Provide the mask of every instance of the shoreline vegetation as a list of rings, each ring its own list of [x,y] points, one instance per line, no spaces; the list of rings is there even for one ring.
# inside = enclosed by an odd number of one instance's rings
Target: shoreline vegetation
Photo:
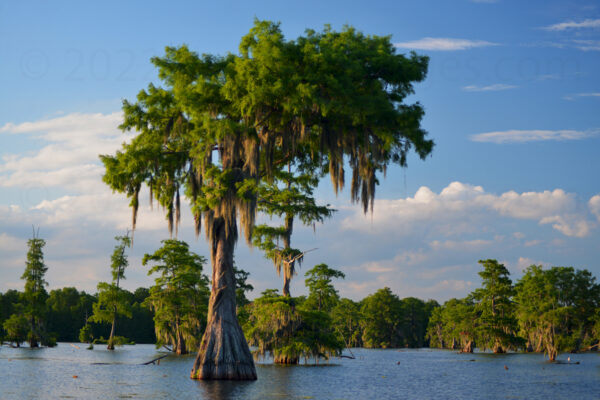
[[[236,267],[236,292],[237,316],[256,360],[270,356],[276,364],[296,364],[342,356],[344,349],[361,348],[443,348],[463,353],[484,352],[488,353],[529,352],[542,353],[554,362],[559,353],[597,351],[600,344],[600,286],[590,271],[564,267],[543,268],[535,265],[528,267],[521,278],[513,285],[508,270],[495,260],[480,260],[482,285],[463,299],[450,299],[441,305],[435,300],[426,301],[412,297],[401,299],[386,287],[358,301],[340,297],[334,285],[334,279],[343,279],[344,275],[324,264],[318,265],[305,273],[309,296],[282,296],[277,289],[269,289],[250,302],[246,295],[254,288],[246,282],[248,273]],[[134,293],[119,287],[119,298],[128,313],[95,322],[91,318],[101,305],[98,295],[68,287],[34,295],[12,290],[0,294],[0,339],[3,346],[19,347],[27,340],[29,347],[52,346],[59,342],[77,342],[93,344],[151,344],[176,354],[187,354],[198,350],[198,338],[202,336],[208,303],[208,280],[201,272],[205,259],[190,252],[184,241],[166,240],[157,252],[144,258],[144,264],[155,262],[148,274],[161,272],[155,287],[135,289]],[[32,328],[27,308],[32,297],[36,299],[36,325]],[[42,249],[35,249],[39,263],[43,265]],[[117,245],[116,249],[123,263],[124,248]],[[173,282],[183,282],[186,289],[172,287]],[[194,299],[194,307],[182,307],[190,298]],[[38,340],[31,341],[33,334],[45,338],[43,343]],[[114,335],[114,323],[119,328]],[[31,244],[41,243],[39,238]]]

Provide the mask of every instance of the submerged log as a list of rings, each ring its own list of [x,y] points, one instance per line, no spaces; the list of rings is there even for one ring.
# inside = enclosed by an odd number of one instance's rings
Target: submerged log
[[[154,364],[158,362],[162,359],[166,357],[167,357],[167,355],[163,355],[150,361],[140,364],[141,365],[145,365]]]

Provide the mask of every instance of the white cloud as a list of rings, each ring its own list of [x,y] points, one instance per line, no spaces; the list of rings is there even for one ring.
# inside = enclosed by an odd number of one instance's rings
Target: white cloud
[[[551,191],[518,193],[512,190],[499,195],[486,193],[482,187],[457,182],[453,182],[437,194],[423,186],[411,197],[392,200],[376,200],[371,224],[378,227],[378,231],[392,231],[399,235],[414,235],[426,229],[429,234],[433,232],[439,235],[450,236],[462,235],[467,232],[472,233],[485,233],[486,221],[503,217],[518,220],[536,221],[540,224],[552,224],[553,228],[567,236],[574,237],[583,237],[588,235],[592,226],[585,215],[578,213],[578,203],[575,196],[560,189]],[[348,230],[370,231],[372,226],[360,212],[356,212],[343,220],[342,227]],[[437,241],[432,242],[432,247],[481,246],[490,244],[490,240],[465,241],[459,242],[449,241],[445,242]]]
[[[572,237],[579,237],[579,238],[588,236],[591,228],[591,224],[580,216],[576,215],[568,215],[564,216],[560,215],[552,216],[545,217],[540,220],[540,224],[552,224],[552,227],[567,236]]]
[[[0,186],[9,187],[46,187],[59,187],[82,193],[89,193],[104,186],[101,180],[103,171],[98,158],[99,154],[113,154],[124,142],[132,137],[132,133],[123,134],[118,127],[122,120],[122,113],[117,112],[110,114],[72,114],[44,120],[18,124],[8,123],[0,128],[0,134],[25,135],[43,143],[43,147],[35,152],[5,155],[0,163]]]
[[[446,51],[466,50],[474,48],[494,46],[499,44],[480,40],[457,39],[453,38],[435,38],[427,37],[422,39],[411,41],[395,43],[394,46],[399,48],[403,48],[421,50]]]
[[[515,85],[501,84],[493,84],[491,85],[483,86],[479,86],[473,85],[465,86],[462,88],[464,91],[473,92],[477,92],[498,91],[502,91],[517,88],[519,87]]]
[[[585,97],[600,97],[600,92],[593,92],[591,93],[582,93],[572,94],[564,97],[564,99],[569,100],[575,100],[576,98]]]
[[[537,141],[554,141],[579,140],[589,138],[598,135],[600,130],[589,130],[585,131],[567,130],[507,130],[470,135],[470,140],[477,142],[488,142],[500,144],[513,143],[523,143]]]
[[[525,192],[520,194],[514,191],[506,192],[499,196],[493,195],[480,196],[480,202],[495,210],[501,215],[519,219],[529,219],[536,220],[549,215],[554,215],[569,210],[573,210],[576,206],[575,195],[566,193],[561,189],[555,189],[554,191],[532,192]]]
[[[113,229],[124,230],[131,227],[131,210],[124,195],[116,195],[107,189],[102,193],[98,193],[87,195],[65,196],[52,200],[44,200],[31,209],[38,214],[38,224],[48,225],[73,226],[83,227],[87,226],[108,227]],[[165,228],[166,224],[163,213],[159,210],[151,211],[149,206],[141,206],[138,212],[138,228],[155,230]],[[188,208],[184,207],[184,213]]]
[[[600,28],[600,19],[586,19],[580,22],[568,21],[559,23],[542,28],[550,31],[562,31],[579,29],[590,28]]]
[[[588,205],[591,211],[598,219],[599,222],[600,220],[600,195],[595,195],[589,200]]]
[[[574,40],[576,39],[572,40],[573,46],[574,47],[580,50],[585,51],[600,51],[600,40],[580,40],[582,39]]]

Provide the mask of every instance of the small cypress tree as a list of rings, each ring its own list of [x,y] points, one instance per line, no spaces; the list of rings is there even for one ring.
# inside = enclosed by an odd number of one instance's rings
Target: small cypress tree
[[[124,271],[128,264],[128,260],[124,249],[132,244],[128,233],[126,236],[118,236],[114,238],[118,243],[115,247],[111,260],[112,283],[102,282],[98,283],[98,302],[93,305],[93,314],[89,319],[89,321],[100,323],[112,323],[107,349],[114,350],[115,343],[114,343],[116,319],[120,315],[131,318],[132,314],[131,310],[131,306],[128,301],[127,292],[120,287],[120,280],[125,279]]]
[[[34,228],[33,237],[28,242],[28,249],[26,267],[21,279],[25,280],[24,300],[25,306],[25,315],[29,323],[29,331],[27,335],[27,339],[31,347],[39,347],[41,341],[41,345],[53,344],[48,339],[45,328],[46,300],[48,296],[45,286],[49,284],[43,279],[48,269],[44,262],[43,248],[46,243],[43,239],[39,238],[39,228],[37,234]]]
[[[299,218],[304,225],[314,225],[331,216],[336,211],[328,206],[318,206],[313,196],[313,192],[319,181],[317,173],[318,163],[310,160],[302,160],[292,169],[291,163],[287,163],[287,171],[282,169],[274,173],[274,180],[260,186],[258,193],[257,209],[272,217],[275,216],[283,219],[283,226],[273,226],[262,224],[255,227],[253,233],[253,244],[265,252],[265,257],[272,261],[279,276],[283,271],[283,296],[290,296],[290,281],[296,273],[296,263],[301,264],[305,252],[291,247],[291,238],[295,218]]]

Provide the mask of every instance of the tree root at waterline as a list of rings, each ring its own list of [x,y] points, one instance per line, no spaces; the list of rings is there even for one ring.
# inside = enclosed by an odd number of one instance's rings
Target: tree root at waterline
[[[191,373],[191,379],[212,380],[256,380],[257,376],[252,356],[242,331],[238,323],[221,321],[214,321],[207,329],[203,338],[196,361]]]

